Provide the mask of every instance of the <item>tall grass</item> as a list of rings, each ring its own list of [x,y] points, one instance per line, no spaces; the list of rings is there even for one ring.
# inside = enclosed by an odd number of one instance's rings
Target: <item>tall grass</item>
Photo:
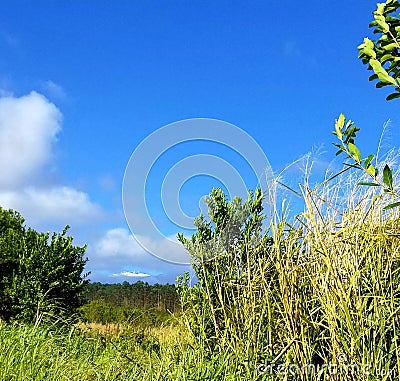
[[[360,187],[358,183],[368,181],[361,172],[349,171],[312,189],[307,180],[300,187],[305,210],[290,222],[284,207],[282,211],[275,210],[270,227],[272,241],[262,240],[255,246],[246,240],[241,244],[248,245],[246,262],[238,264],[234,246],[220,254],[198,264],[205,281],[202,287],[188,288],[180,294],[184,296],[183,305],[187,311],[187,324],[198,339],[198,347],[212,352],[227,351],[230,365],[236,369],[238,379],[260,379],[270,377],[289,380],[390,380],[399,379],[400,351],[399,331],[400,327],[400,215],[397,209],[383,210],[392,200],[377,187]],[[199,244],[198,257],[205,257],[200,251],[210,249]]]
[[[200,351],[191,344],[190,334],[183,329],[176,326],[163,328],[157,327],[143,333],[123,327],[122,332],[115,332],[115,326],[107,328],[106,336],[102,331],[96,333],[94,327],[89,335],[81,333],[79,329],[73,327],[68,330],[42,325],[36,326],[18,325],[0,325],[0,380],[5,381],[20,381],[24,380],[51,381],[71,380],[78,381],[101,380],[113,381],[120,380],[150,381],[165,380],[172,381],[201,380],[217,380],[230,381],[237,380],[237,374],[229,361],[231,354],[227,351],[210,356],[206,351]]]
[[[1,325],[0,330],[0,379],[5,381],[18,380],[52,380],[56,381],[65,380],[107,380],[116,379],[116,375],[127,380],[136,380],[142,372],[141,366],[146,359],[140,358],[137,363],[130,361],[123,357],[122,350],[135,356],[134,348],[129,348],[130,342],[126,340],[123,346],[119,343],[113,346],[100,339],[89,339],[72,328],[66,332],[54,327],[35,327],[24,325],[19,326],[13,325]]]

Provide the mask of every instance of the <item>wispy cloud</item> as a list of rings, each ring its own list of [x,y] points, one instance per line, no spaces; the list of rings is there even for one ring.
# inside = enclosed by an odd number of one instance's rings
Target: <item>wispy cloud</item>
[[[46,95],[52,99],[56,100],[63,101],[67,98],[67,94],[63,87],[60,85],[51,80],[49,80],[41,82],[41,87],[43,91]]]
[[[149,274],[138,272],[123,271],[123,272],[115,274],[112,275],[116,277],[122,276],[131,277],[141,278],[146,277],[150,277],[151,275]]]
[[[0,32],[0,41],[7,46],[11,48],[16,48],[20,45],[19,40],[16,36],[3,29],[1,29]]]

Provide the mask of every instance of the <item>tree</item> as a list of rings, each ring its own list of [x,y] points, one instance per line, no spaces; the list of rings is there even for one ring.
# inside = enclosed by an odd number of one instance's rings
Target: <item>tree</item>
[[[82,275],[87,259],[83,258],[85,247],[74,246],[72,237],[67,236],[68,226],[60,233],[40,233],[31,228],[25,227],[23,218],[17,211],[0,209],[0,318],[5,320],[18,319],[29,321],[42,317],[44,313],[50,313],[61,318],[70,317],[82,303],[82,294],[86,283],[84,279],[87,275]]]
[[[181,303],[189,320],[189,324],[195,336],[206,339],[211,350],[221,337],[234,337],[237,342],[248,342],[242,337],[250,332],[245,326],[260,324],[263,318],[263,311],[249,301],[256,295],[259,299],[263,296],[261,290],[254,292],[252,285],[252,280],[257,279],[263,267],[259,265],[268,255],[271,245],[271,237],[264,232],[262,227],[263,217],[263,194],[259,188],[254,193],[249,190],[247,199],[243,201],[240,197],[235,197],[232,201],[228,201],[226,196],[220,188],[212,189],[210,196],[206,198],[208,209],[209,220],[202,215],[195,219],[196,232],[189,240],[179,233],[178,240],[185,246],[192,258],[192,265],[198,280],[198,284],[190,288],[188,274],[177,278],[177,290],[181,298]],[[253,314],[254,322],[249,322],[246,313],[252,308],[256,309]]]
[[[151,285],[140,280],[135,283],[131,284],[125,280],[122,284],[103,284],[96,282],[87,284],[85,293],[87,302],[91,302],[100,299],[113,306],[146,309],[156,309],[160,311],[166,311],[177,312],[179,308],[178,296],[174,285],[168,284],[155,284]]]
[[[19,270],[19,258],[22,257],[23,245],[24,238],[23,240],[24,231],[23,224],[24,220],[19,213],[11,210],[7,211],[0,208],[0,317],[7,320],[12,316],[16,314],[16,310],[13,304],[13,295],[12,291],[13,287],[13,274],[17,274]]]
[[[374,74],[369,77],[370,81],[377,80],[376,87],[379,88],[387,86],[395,86],[395,92],[387,96],[387,100],[389,100],[400,97],[400,14],[396,13],[400,6],[400,2],[396,0],[388,0],[384,3],[377,3],[377,9],[373,12],[375,20],[370,23],[370,27],[374,28],[374,34],[378,34],[381,36],[376,40],[372,40],[365,38],[363,43],[358,47],[359,51],[359,56],[363,63],[368,65],[368,70],[374,71]]]

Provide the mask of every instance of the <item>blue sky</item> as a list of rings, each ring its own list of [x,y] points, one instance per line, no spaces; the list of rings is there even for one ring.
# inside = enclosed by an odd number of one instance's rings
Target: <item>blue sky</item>
[[[111,282],[142,279],[152,282],[171,282],[189,267],[165,262],[148,253],[133,239],[124,215],[121,196],[124,173],[132,153],[150,134],[171,123],[190,118],[210,118],[225,121],[239,127],[255,140],[265,153],[275,173],[310,150],[321,147],[318,162],[321,170],[333,160],[335,149],[331,145],[334,120],[342,111],[361,128],[359,145],[366,154],[375,150],[384,123],[390,118],[391,122],[385,145],[399,147],[400,137],[398,103],[385,101],[388,89],[377,90],[367,79],[370,74],[357,58],[357,47],[370,32],[368,28],[376,2],[352,0],[331,2],[325,1],[187,1],[8,1],[0,3],[0,164],[4,171],[0,179],[0,205],[20,210],[29,224],[41,230],[60,230],[68,223],[77,244],[86,243],[92,280]],[[169,241],[182,229],[169,222],[159,193],[162,181],[173,166],[191,155],[201,154],[223,159],[236,168],[249,188],[256,184],[247,163],[235,151],[213,141],[192,141],[176,145],[158,158],[148,175],[146,193],[150,217]],[[215,186],[221,186],[226,179],[212,176],[212,164],[192,174],[183,184],[179,196],[182,208],[189,217],[196,216],[204,206],[199,200]],[[142,241],[161,250],[169,244],[154,237],[149,232],[140,231]]]

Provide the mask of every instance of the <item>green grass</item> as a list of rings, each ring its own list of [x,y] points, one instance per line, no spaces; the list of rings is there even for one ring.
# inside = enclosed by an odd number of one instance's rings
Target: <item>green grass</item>
[[[72,327],[69,332],[51,327],[34,327],[23,325],[1,325],[0,330],[0,380],[109,380],[114,379],[118,374],[125,380],[135,380],[141,371],[140,365],[126,360],[119,351],[131,351],[128,341],[115,346],[108,344],[99,338],[87,338]],[[144,358],[139,361],[150,361]]]
[[[229,357],[218,355],[207,357],[205,352],[193,348],[188,341],[189,333],[176,326],[153,329],[146,332],[125,328],[122,333],[114,330],[108,334],[94,330],[89,334],[84,334],[77,327],[59,328],[52,326],[40,326],[1,324],[0,329],[0,377],[2,381],[26,380],[49,381],[74,380],[79,381],[96,380],[237,380],[238,375],[236,371],[229,372]],[[181,338],[177,332],[179,329],[183,330]]]

